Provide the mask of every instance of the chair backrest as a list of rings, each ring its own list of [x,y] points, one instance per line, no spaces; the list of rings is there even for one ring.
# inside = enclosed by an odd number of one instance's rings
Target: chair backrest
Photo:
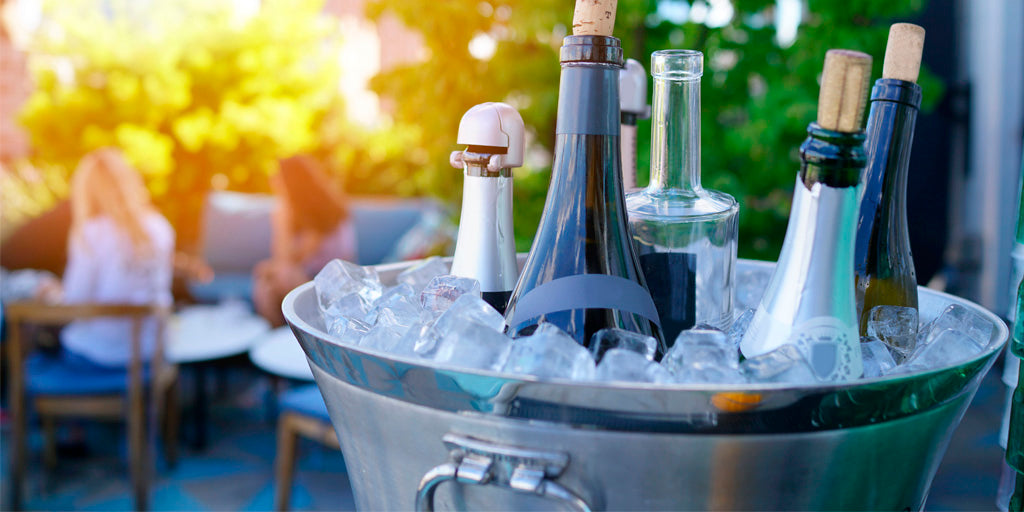
[[[231,273],[236,272],[249,273],[258,262],[270,257],[271,249],[270,217],[276,201],[272,195],[234,192],[228,191],[215,191],[208,195],[204,209],[201,240],[201,253],[204,260],[216,272]]]
[[[21,339],[21,329],[24,324],[43,325],[62,325],[79,320],[106,317],[126,317],[133,322],[131,345],[131,360],[129,368],[129,386],[141,385],[142,359],[142,323],[146,318],[156,317],[160,325],[158,332],[151,365],[154,372],[159,371],[163,364],[165,327],[171,311],[171,306],[103,303],[53,304],[27,301],[6,303],[4,313],[8,325],[9,353],[12,363],[12,377],[20,377],[20,363],[27,352],[24,345],[25,341]]]
[[[228,297],[248,299],[251,295],[251,271],[258,262],[270,257],[271,237],[271,216],[276,200],[272,195],[221,191],[213,191],[207,198],[204,210],[201,240],[201,256],[214,272],[214,282],[204,284],[190,283],[189,288],[196,299],[205,302],[215,302]],[[393,256],[397,244],[410,230],[420,224],[426,213],[440,210],[440,204],[433,199],[350,197],[350,204],[357,240],[357,263],[364,265],[381,263]]]

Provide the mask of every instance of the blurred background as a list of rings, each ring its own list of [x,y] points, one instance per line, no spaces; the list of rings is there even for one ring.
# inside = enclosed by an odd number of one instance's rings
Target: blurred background
[[[80,158],[94,148],[117,146],[143,176],[157,206],[175,227],[178,248],[211,264],[244,273],[269,248],[268,219],[220,227],[210,213],[214,197],[267,197],[279,159],[300,153],[314,156],[352,200],[390,211],[415,203],[411,219],[374,255],[359,256],[362,264],[452,253],[463,177],[448,164],[461,114],[477,103],[503,100],[519,109],[528,128],[526,166],[515,171],[515,234],[519,251],[528,251],[543,206],[550,175],[559,74],[557,51],[572,19],[572,0],[447,0],[430,2],[383,0],[1,0],[0,17],[0,265],[6,268],[64,269],[69,178]],[[1021,181],[1024,111],[1024,2],[1017,0],[619,0],[616,32],[627,55],[648,67],[651,51],[668,48],[698,49],[706,54],[702,93],[702,174],[704,186],[731,193],[741,203],[739,256],[776,260],[786,227],[799,146],[816,111],[820,71],[826,49],[848,47],[874,56],[874,77],[879,77],[890,23],[906,21],[924,25],[923,107],[917,125],[907,192],[910,235],[919,283],[967,297],[1006,317],[1015,289],[1010,256]],[[938,509],[989,507],[994,497],[1000,450],[988,437],[1002,410],[1002,387],[976,400],[989,410],[966,418],[967,437],[955,438],[950,454],[983,452],[989,459],[955,462],[961,470],[986,472],[977,501],[959,500],[977,480],[947,477],[954,487],[943,503],[940,472]],[[639,122],[639,184],[647,182],[650,123]],[[356,211],[361,250],[377,235]],[[253,239],[218,252],[209,246],[232,237]],[[77,507],[73,501],[43,501],[40,508]],[[186,288],[178,298],[197,299],[197,288]],[[305,494],[305,507],[326,506]],[[223,428],[244,440],[254,433]],[[239,501],[260,509],[270,501]],[[175,502],[178,508],[197,508],[192,502]]]
[[[197,247],[204,200],[211,190],[265,192],[278,158],[302,152],[315,154],[350,195],[431,196],[445,204],[448,220],[457,219],[462,177],[447,164],[461,115],[474,103],[503,100],[520,109],[529,130],[529,157],[516,176],[516,234],[519,250],[528,250],[547,189],[553,142],[558,78],[557,51],[574,7],[569,0],[403,2],[343,0],[284,2],[249,0],[217,1],[9,0],[3,1],[0,150],[3,236],[55,206],[67,193],[67,178],[78,159],[92,148],[117,145],[142,172],[160,208],[176,228],[179,248]],[[938,277],[945,287],[1001,311],[1009,304],[1005,288],[1020,168],[1022,121],[1022,4],[1013,0],[861,0],[841,2],[807,2],[797,0],[621,0],[615,29],[627,55],[648,66],[650,52],[660,48],[701,49],[708,59],[703,85],[703,179],[706,186],[732,193],[741,203],[740,257],[775,260],[785,229],[798,146],[815,114],[819,72],[827,48],[852,48],[874,56],[874,75],[879,77],[889,23],[913,21],[927,28],[921,84],[925,93],[910,172],[909,209],[913,250],[922,285]],[[639,130],[639,182],[646,183],[650,124],[642,121]]]

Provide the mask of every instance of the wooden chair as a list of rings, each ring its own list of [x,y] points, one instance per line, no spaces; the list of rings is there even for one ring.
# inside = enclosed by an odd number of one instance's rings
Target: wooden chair
[[[300,435],[335,449],[340,449],[339,441],[328,416],[327,409],[319,390],[316,385],[308,385],[289,390],[283,393],[279,400],[280,412],[277,429],[278,436],[275,463],[275,477],[276,483],[274,505],[276,510],[284,511],[289,509],[297,452],[297,442]]]
[[[134,505],[139,511],[148,508],[149,483],[152,466],[152,429],[148,428],[155,418],[157,411],[163,411],[165,447],[168,462],[173,465],[176,461],[177,411],[176,402],[177,366],[163,362],[163,332],[171,308],[163,306],[119,304],[90,304],[56,305],[31,302],[5,304],[8,333],[10,408],[12,416],[11,506],[20,510],[26,463],[27,396],[31,396],[32,404],[42,421],[46,445],[43,461],[51,468],[56,464],[55,435],[55,420],[60,417],[90,417],[126,421],[129,452],[129,467],[133,484]],[[74,321],[99,317],[127,317],[132,324],[131,359],[127,368],[98,372],[94,375],[80,375],[64,370],[56,362],[48,372],[26,372],[25,359],[31,348],[22,329],[28,325],[62,325]],[[148,316],[157,318],[160,326],[153,357],[146,366],[141,353],[141,337],[143,322]]]

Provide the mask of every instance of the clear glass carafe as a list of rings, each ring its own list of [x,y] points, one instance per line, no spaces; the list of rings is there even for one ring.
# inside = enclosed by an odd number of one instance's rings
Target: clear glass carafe
[[[636,249],[663,326],[666,341],[670,346],[679,332],[696,324],[707,324],[725,330],[732,321],[732,303],[738,232],[738,202],[727,193],[702,188],[700,174],[700,85],[703,69],[703,53],[690,50],[662,50],[652,53],[651,68],[654,81],[653,98],[650,184],[645,189],[629,194],[626,199],[630,227]]]

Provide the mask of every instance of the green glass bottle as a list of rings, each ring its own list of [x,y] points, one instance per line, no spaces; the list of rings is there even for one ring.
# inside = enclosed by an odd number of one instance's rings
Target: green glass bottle
[[[1024,364],[1018,371],[1018,385],[1013,392],[1006,452],[1006,462],[1015,472],[1015,482],[1009,505],[1009,511],[1024,511],[1024,385]],[[1010,357],[1024,358],[1024,279],[1021,279],[1017,289],[1016,308],[1012,311],[1013,323],[1010,345]],[[1024,183],[1022,183],[1016,234],[1016,242],[1013,254],[1015,269],[1014,278],[1020,275],[1019,266],[1024,264]],[[1022,177],[1024,177],[1024,157],[1022,157]]]
[[[861,335],[866,335],[871,308],[884,305],[918,308],[916,275],[909,242],[906,209],[906,184],[915,124],[921,100],[921,88],[915,83],[919,66],[903,66],[909,57],[919,63],[925,30],[916,25],[901,23],[891,26],[882,78],[876,81],[871,94],[870,110],[866,128],[868,161],[864,181],[864,192],[858,220],[855,253],[856,298]]]
[[[1015,481],[1014,490],[1010,500],[1009,511],[1020,511],[1024,510],[1024,462],[1024,385],[1024,365],[1021,365],[1018,375],[1018,385],[1013,393],[1006,453],[1006,463],[1015,470]],[[1016,305],[1015,320],[1013,325],[1010,349],[1013,356],[1020,358],[1024,355],[1024,279],[1018,288]],[[1024,224],[1021,217],[1018,221],[1018,227]]]

